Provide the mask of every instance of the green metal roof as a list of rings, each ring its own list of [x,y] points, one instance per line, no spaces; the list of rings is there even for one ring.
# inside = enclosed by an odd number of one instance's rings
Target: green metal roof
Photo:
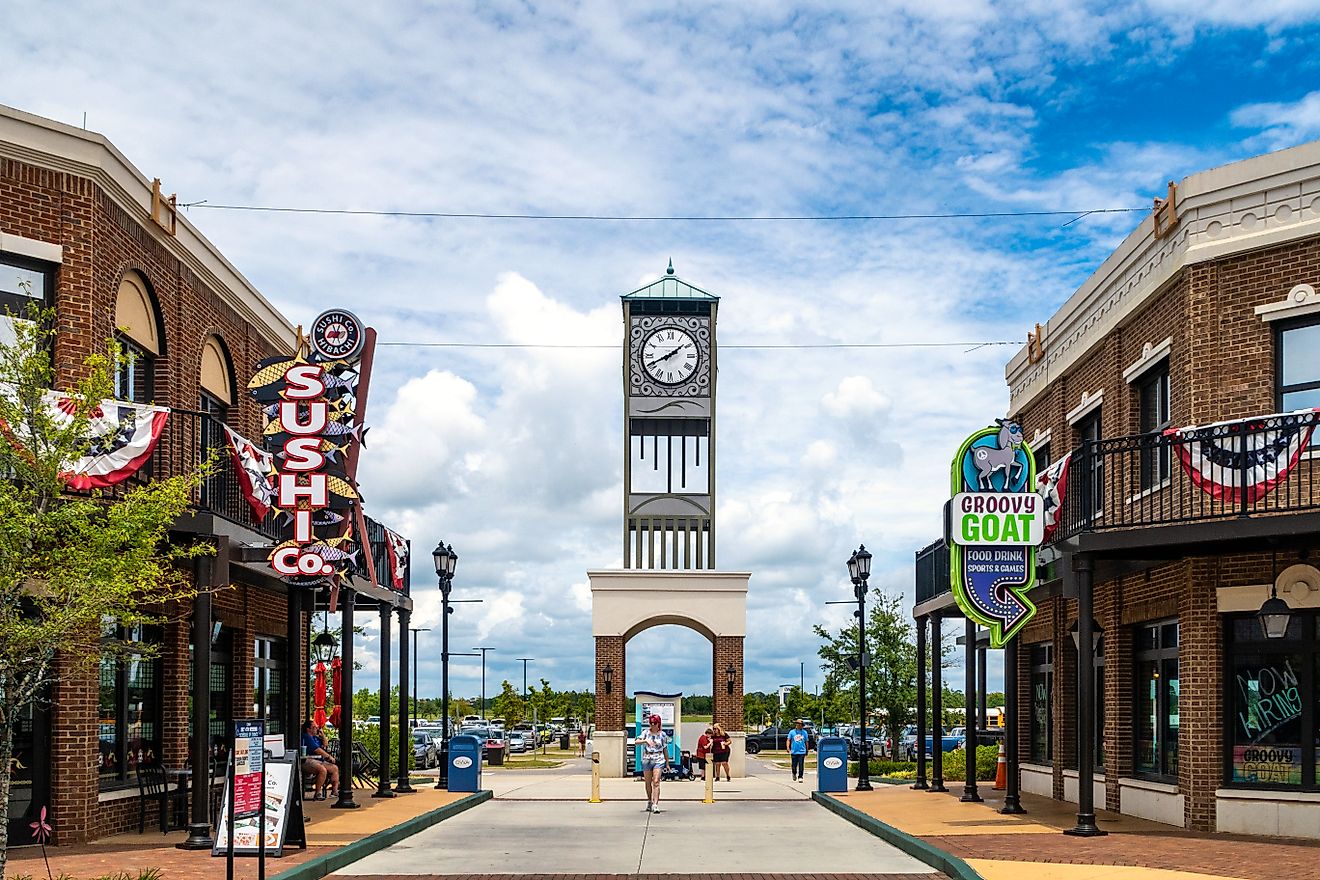
[[[674,273],[672,259],[664,277],[650,284],[622,296],[623,300],[658,299],[681,299],[717,302],[719,297],[694,286],[678,278]]]

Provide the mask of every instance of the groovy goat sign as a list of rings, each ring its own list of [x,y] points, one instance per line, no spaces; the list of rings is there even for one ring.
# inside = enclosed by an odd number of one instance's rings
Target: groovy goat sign
[[[1017,422],[998,418],[995,426],[979,430],[964,441],[953,461],[946,539],[950,550],[950,584],[959,608],[971,619],[990,630],[991,647],[1003,647],[1031,618],[1037,609],[1025,595],[1035,582],[1036,550],[1045,537],[1044,502],[1034,490],[1034,458]]]

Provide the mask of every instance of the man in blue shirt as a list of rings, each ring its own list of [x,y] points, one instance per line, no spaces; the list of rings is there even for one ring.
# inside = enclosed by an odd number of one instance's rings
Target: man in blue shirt
[[[315,722],[309,719],[302,726],[301,747],[304,756],[302,762],[302,771],[313,776],[315,784],[313,800],[325,800],[327,793],[336,789],[338,785],[339,771],[334,758],[325,748],[325,743]]]
[[[795,724],[795,728],[789,731],[787,735],[787,741],[791,759],[791,770],[794,781],[799,782],[803,780],[805,761],[809,743],[809,736],[804,727],[803,721],[799,719]]]

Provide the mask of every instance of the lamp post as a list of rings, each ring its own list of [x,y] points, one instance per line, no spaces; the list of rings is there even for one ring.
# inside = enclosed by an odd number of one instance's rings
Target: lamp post
[[[412,634],[413,648],[413,705],[412,720],[415,724],[418,718],[418,705],[419,701],[418,686],[418,677],[419,655],[417,651],[417,633],[424,631],[430,631],[430,628],[408,628]]]
[[[481,651],[482,666],[481,705],[480,715],[483,721],[485,720],[486,694],[486,653],[497,649],[493,647],[473,646],[472,651]]]
[[[867,733],[866,675],[867,662],[865,636],[865,600],[872,556],[861,544],[846,563],[858,605],[855,614],[858,620],[858,660],[860,717],[859,776],[855,791],[871,791],[872,787],[869,778],[870,743]]]
[[[450,593],[459,555],[454,552],[452,546],[446,546],[441,540],[433,552],[433,560],[442,598],[442,720],[442,753],[440,757],[440,769],[436,788],[447,787],[447,762],[448,746],[450,737],[448,700],[449,696],[448,675],[449,654],[448,635],[448,618],[452,610],[450,603]]]

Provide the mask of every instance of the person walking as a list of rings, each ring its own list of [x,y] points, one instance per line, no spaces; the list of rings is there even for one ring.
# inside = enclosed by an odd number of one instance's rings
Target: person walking
[[[714,765],[714,778],[718,780],[722,768],[726,782],[731,780],[728,763],[731,749],[731,740],[720,724],[714,724],[712,728],[711,752]]]
[[[578,743],[578,757],[585,757],[585,753],[587,737],[586,727],[580,727],[577,735]]]
[[[787,740],[791,761],[791,770],[794,781],[799,782],[803,781],[805,761],[809,746],[809,735],[804,726],[804,722],[800,719],[796,721],[794,729],[790,730],[787,735]]]
[[[648,801],[646,811],[654,813],[662,812],[660,805],[660,785],[662,773],[668,762],[668,749],[670,738],[662,729],[660,716],[654,714],[649,717],[649,729],[638,738],[638,743],[642,749],[642,769]]]

